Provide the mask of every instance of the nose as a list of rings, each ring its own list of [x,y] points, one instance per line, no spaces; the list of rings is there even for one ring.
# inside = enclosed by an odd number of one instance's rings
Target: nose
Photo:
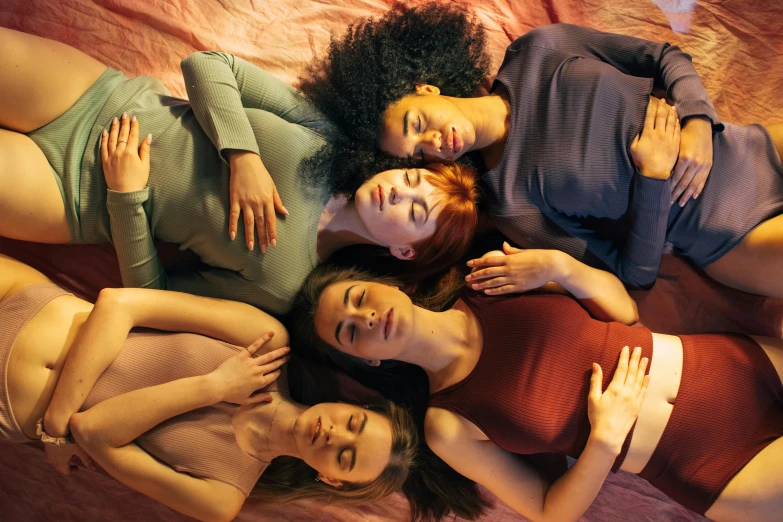
[[[420,141],[425,154],[429,154],[436,155],[440,153],[442,149],[442,133],[438,130],[431,130],[423,135]]]
[[[326,434],[326,445],[342,445],[351,444],[354,434],[344,428],[339,428],[332,424]]]
[[[365,308],[365,309],[357,309],[354,315],[354,319],[356,323],[364,326],[369,329],[373,329],[379,322],[378,315],[374,309]]]
[[[390,194],[388,199],[389,205],[396,205],[410,200],[415,197],[415,190],[411,187],[405,185],[399,186],[401,187],[393,186],[390,190]]]

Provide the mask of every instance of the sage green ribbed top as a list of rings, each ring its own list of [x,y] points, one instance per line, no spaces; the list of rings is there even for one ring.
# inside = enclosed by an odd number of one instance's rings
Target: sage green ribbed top
[[[277,315],[285,313],[307,275],[317,265],[316,240],[319,217],[329,197],[323,189],[310,187],[299,171],[301,162],[320,148],[332,126],[295,89],[244,60],[228,54],[213,52],[193,54],[181,63],[190,102],[173,98],[156,79],[141,77],[125,81],[114,90],[100,114],[88,143],[96,143],[102,126],[124,111],[139,118],[141,135],[153,134],[150,176],[147,189],[126,193],[107,191],[97,149],[88,146],[84,156],[79,205],[82,231],[85,242],[112,241],[117,251],[124,286],[164,289],[243,301]],[[218,150],[237,149],[257,152],[271,175],[290,216],[277,216],[278,247],[248,252],[241,218],[236,241],[228,238],[229,191],[230,169]],[[193,273],[166,273],[157,256],[152,237],[193,250],[211,269]]]

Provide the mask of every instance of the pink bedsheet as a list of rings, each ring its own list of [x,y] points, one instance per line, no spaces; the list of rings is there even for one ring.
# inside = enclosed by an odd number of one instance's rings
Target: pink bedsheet
[[[234,53],[293,83],[306,62],[323,51],[331,31],[340,32],[356,17],[381,14],[396,2],[389,0],[235,0],[231,2],[208,0],[3,0],[0,4],[0,25],[63,41],[128,74],[150,74],[162,80],[175,95],[185,96],[178,62],[193,51],[218,49]],[[570,22],[605,30],[676,43],[690,53],[722,119],[736,124],[783,122],[783,6],[778,0],[747,0],[743,2],[676,0],[475,0],[457,2],[471,7],[488,29],[494,64],[499,65],[505,47],[517,36],[536,26],[556,22]],[[96,520],[171,521],[187,519],[99,474],[85,471],[68,480],[51,471],[35,446],[0,447],[0,519],[10,522],[36,520],[89,521]],[[783,335],[783,302],[729,290],[708,281],[681,259],[665,256],[658,282],[652,291],[636,293],[643,323],[656,331],[682,334],[718,330]],[[66,247],[34,246],[0,239],[0,251],[21,257],[82,296],[93,297],[101,287],[120,285],[112,247]],[[702,519],[668,500],[642,480],[624,473],[610,476],[585,521],[648,520],[685,521]],[[239,520],[274,521],[402,521],[408,519],[406,502],[398,497],[374,505],[353,509],[300,503],[276,508],[245,507]],[[500,503],[483,520],[509,522],[522,519]],[[413,6],[421,1],[403,2]]]

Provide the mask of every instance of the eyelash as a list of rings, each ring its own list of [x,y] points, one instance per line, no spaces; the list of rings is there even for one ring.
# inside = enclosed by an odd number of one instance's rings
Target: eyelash
[[[356,331],[356,326],[352,324],[351,331],[351,343],[355,343]],[[360,307],[366,292],[366,290],[364,290],[361,295],[357,304],[357,307]]]
[[[417,125],[418,127],[416,132],[420,134],[422,132],[422,128],[421,117],[417,116],[418,121]],[[423,151],[423,149],[420,149],[421,160],[422,164],[425,162]]]

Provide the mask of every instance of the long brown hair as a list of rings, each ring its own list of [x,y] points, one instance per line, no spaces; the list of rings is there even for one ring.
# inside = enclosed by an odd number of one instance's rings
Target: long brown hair
[[[386,362],[378,369],[372,369],[356,358],[338,351],[317,336],[314,324],[315,311],[323,291],[330,285],[344,281],[364,281],[399,286],[409,293],[414,304],[435,311],[443,311],[452,306],[464,284],[465,271],[460,267],[454,267],[444,274],[432,280],[425,280],[416,289],[401,286],[399,281],[389,276],[377,276],[358,268],[325,264],[316,268],[305,282],[286,321],[292,337],[292,346],[313,348],[329,361],[345,369],[355,378],[359,378],[357,372],[372,372],[372,377],[366,380],[367,384],[373,383],[377,385],[387,377],[391,377],[392,386],[383,386],[383,393],[400,401],[408,401],[414,383],[407,379],[403,385],[391,375],[392,371],[400,371],[399,366],[412,366],[394,361]],[[456,472],[422,443],[419,453],[418,463],[411,472],[403,487],[403,492],[410,503],[412,520],[437,521],[451,514],[470,520],[476,520],[491,503],[482,496],[476,483]],[[423,415],[427,403],[416,419],[419,425],[423,425]],[[426,402],[426,376],[422,388]]]
[[[253,501],[268,504],[280,504],[305,499],[314,498],[333,499],[341,503],[356,504],[378,500],[396,492],[401,491],[410,471],[415,466],[419,442],[418,431],[413,420],[406,410],[387,400],[367,407],[385,417],[390,421],[392,435],[392,448],[388,464],[376,479],[368,483],[344,483],[340,489],[316,480],[318,472],[300,459],[288,456],[277,457],[266,469],[257,483],[249,498]]]

